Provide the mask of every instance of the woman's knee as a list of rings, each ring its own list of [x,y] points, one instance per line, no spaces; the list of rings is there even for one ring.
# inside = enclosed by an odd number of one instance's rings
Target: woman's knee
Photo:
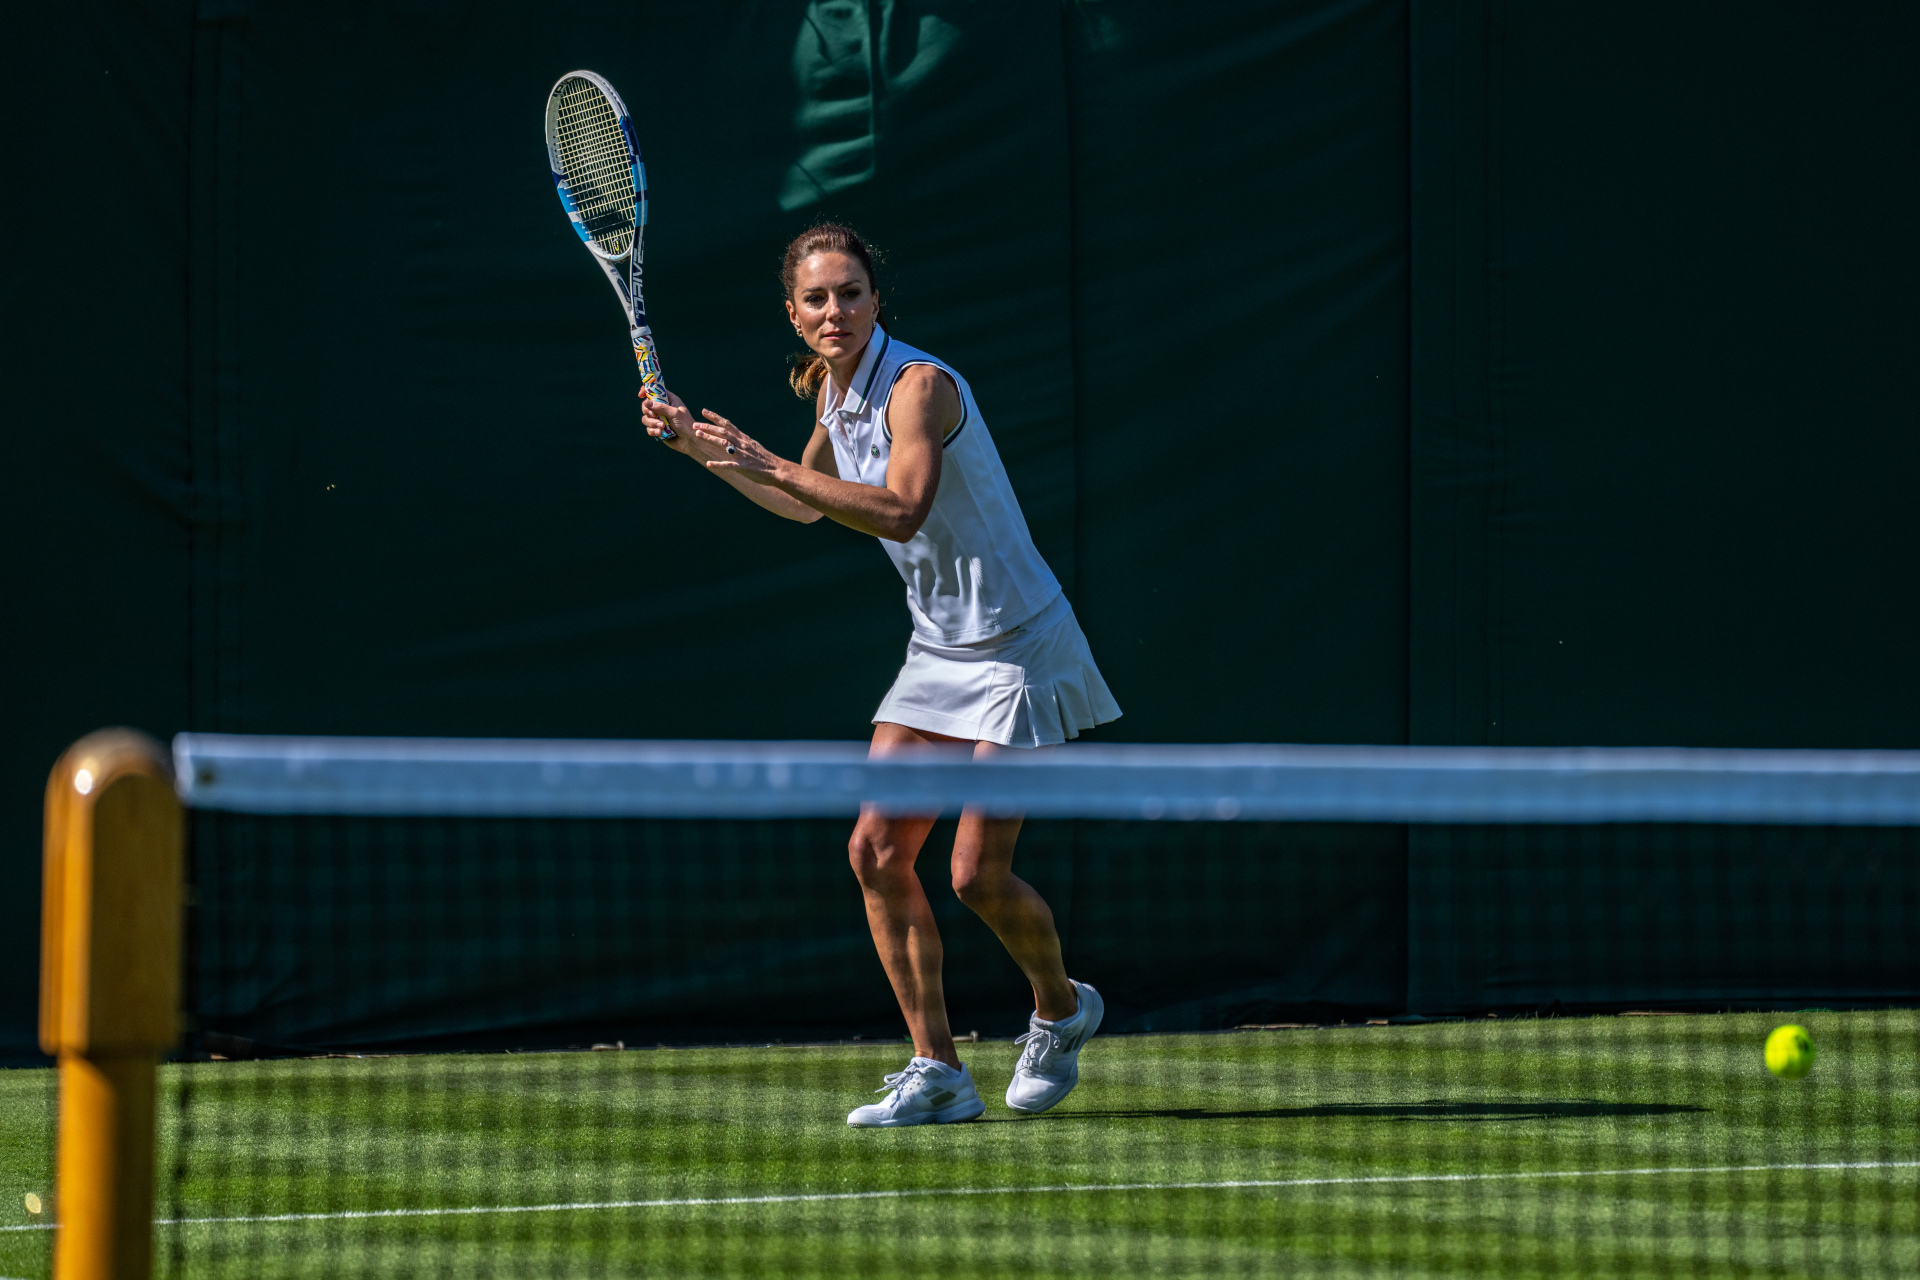
[[[896,842],[886,839],[883,833],[856,828],[848,843],[849,862],[862,887],[883,891],[898,887],[912,874],[912,858],[906,855]]]
[[[1007,878],[1004,869],[984,867],[956,859],[952,877],[952,888],[962,903],[977,911],[989,907],[1002,896]]]

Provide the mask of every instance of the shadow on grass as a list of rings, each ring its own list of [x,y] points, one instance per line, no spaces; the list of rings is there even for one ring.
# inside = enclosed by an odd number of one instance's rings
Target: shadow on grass
[[[1195,1108],[1058,1112],[1054,1118],[1068,1120],[1171,1119],[1189,1121],[1352,1118],[1396,1121],[1493,1122],[1563,1119],[1646,1118],[1707,1112],[1707,1107],[1689,1104],[1625,1103],[1578,1099],[1561,1101],[1449,1101],[1435,1100],[1396,1104],[1325,1104],[1302,1107],[1217,1111]]]

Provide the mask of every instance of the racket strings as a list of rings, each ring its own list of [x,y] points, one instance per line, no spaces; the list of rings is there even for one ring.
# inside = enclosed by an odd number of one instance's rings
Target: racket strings
[[[563,172],[577,210],[592,240],[604,253],[622,255],[632,244],[637,201],[627,143],[618,114],[606,96],[590,81],[575,78],[560,86],[555,117],[555,138]]]

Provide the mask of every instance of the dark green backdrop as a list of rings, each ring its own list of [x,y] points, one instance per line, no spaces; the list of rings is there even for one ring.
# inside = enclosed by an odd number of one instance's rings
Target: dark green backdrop
[[[62,745],[101,723],[268,732],[771,737],[859,737],[906,637],[897,581],[869,538],[765,518],[639,435],[619,313],[560,215],[542,164],[538,109],[554,77],[583,64],[607,74],[635,107],[654,189],[646,288],[670,384],[778,446],[796,449],[809,415],[785,390],[776,265],[784,239],[822,213],[851,219],[890,252],[882,281],[897,333],[954,361],[973,382],[1043,550],[1063,578],[1126,714],[1106,739],[1919,746],[1920,678],[1906,652],[1920,606],[1915,393],[1916,11],[1906,3],[1725,5],[1297,0],[1170,6],[1130,0],[843,0],[511,6],[432,0],[326,5],[117,1],[33,7],[14,16],[0,87],[21,176],[5,218],[10,729],[0,761],[0,839],[20,890],[0,904],[0,1035],[24,1048],[32,1023],[39,785]],[[1463,833],[1237,829],[1180,846],[1230,903],[1237,869],[1260,861],[1258,900],[1145,956],[1141,881],[1155,854],[1092,828],[1032,851],[1036,875],[1070,903],[1074,963],[1110,974],[1135,1025],[1197,1025],[1259,1008],[1462,1010],[1617,990],[1542,961],[1460,913],[1522,911],[1542,890],[1510,867],[1511,846]],[[1794,996],[1896,998],[1920,986],[1910,949],[1891,978],[1813,957]],[[1680,975],[1631,997],[1744,998],[1786,988]],[[856,1017],[887,1010],[877,968],[861,953]],[[1912,895],[1912,860],[1893,860],[1886,891]]]

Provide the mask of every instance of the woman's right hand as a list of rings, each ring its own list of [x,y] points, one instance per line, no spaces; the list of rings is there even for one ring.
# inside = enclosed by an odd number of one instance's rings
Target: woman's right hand
[[[697,448],[697,441],[693,433],[693,416],[679,396],[669,391],[665,402],[648,398],[644,388],[639,394],[642,400],[642,420],[648,435],[680,453],[698,456],[702,451]],[[670,426],[675,438],[663,438],[663,431]]]

